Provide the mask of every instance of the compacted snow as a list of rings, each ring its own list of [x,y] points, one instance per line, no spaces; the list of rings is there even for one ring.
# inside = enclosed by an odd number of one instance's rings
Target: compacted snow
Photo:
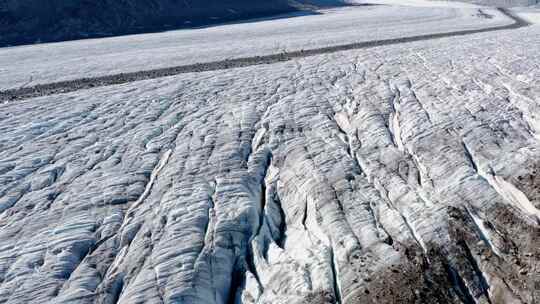
[[[540,274],[540,25],[523,28],[319,55],[273,64],[172,76],[0,104],[0,303],[516,303],[536,303],[535,282]],[[20,51],[63,46],[59,44],[2,50],[14,56]],[[67,49],[96,41],[65,43]],[[52,79],[66,76],[51,69]]]

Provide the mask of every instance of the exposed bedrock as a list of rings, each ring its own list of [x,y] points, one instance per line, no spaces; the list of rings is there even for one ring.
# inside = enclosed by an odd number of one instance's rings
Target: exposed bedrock
[[[0,303],[448,303],[535,303],[534,285],[540,270],[540,190],[537,179],[540,155],[538,110],[540,58],[535,51],[522,45],[539,45],[538,36],[526,28],[507,36],[499,34],[468,40],[440,40],[438,48],[423,48],[421,43],[311,57],[278,64],[176,76],[51,96],[0,105]]]

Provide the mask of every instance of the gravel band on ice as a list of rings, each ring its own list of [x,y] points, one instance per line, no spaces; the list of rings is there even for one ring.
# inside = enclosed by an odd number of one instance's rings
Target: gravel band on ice
[[[369,48],[425,40],[436,39],[445,37],[458,36],[494,31],[514,29],[529,26],[528,22],[503,8],[497,8],[501,13],[515,21],[513,24],[476,29],[464,30],[449,32],[421,35],[399,38],[369,41],[296,51],[260,56],[256,56],[184,65],[133,72],[56,82],[0,91],[0,101],[6,101],[21,100],[29,98],[63,93],[103,86],[122,84],[147,79],[152,79],[185,73],[213,71],[286,61],[293,59],[348,50]]]

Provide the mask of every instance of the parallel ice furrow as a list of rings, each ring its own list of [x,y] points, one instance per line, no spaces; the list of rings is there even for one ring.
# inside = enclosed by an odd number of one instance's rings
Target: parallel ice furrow
[[[518,189],[513,185],[505,180],[503,177],[495,175],[493,172],[486,171],[485,166],[478,164],[468,146],[464,143],[465,152],[478,175],[485,179],[495,191],[505,199],[505,201],[511,204],[525,213],[535,218],[540,222],[540,212],[530,201],[525,194]]]
[[[393,111],[390,115],[389,128],[391,134],[394,142],[400,151],[404,151],[405,150],[401,136],[401,132],[399,112],[399,104],[400,92],[396,87],[395,92],[395,96],[392,101],[392,105]]]
[[[147,198],[151,191],[156,179],[163,168],[167,163],[172,153],[172,149],[169,149],[162,155],[156,167],[152,172],[149,180],[146,186],[144,191],[141,195],[131,206],[127,213],[131,213],[132,211],[137,209],[144,201]]]
[[[494,245],[492,240],[491,239],[491,233],[486,227],[483,220],[481,219],[468,208],[467,207],[467,211],[470,217],[472,218],[475,225],[477,227],[481,234],[482,239],[488,244],[491,249],[496,255],[501,256],[501,254],[497,247]]]
[[[422,249],[426,255],[427,257],[427,248],[423,240],[418,232],[413,225],[412,226],[404,215],[402,215],[404,222],[412,234],[415,240]]]
[[[333,287],[336,300],[336,304],[342,304],[341,289],[340,284],[339,267],[334,253],[332,249],[330,249],[331,261],[331,267],[334,285]]]
[[[509,202],[523,211],[527,214],[537,218],[537,220],[540,221],[540,212],[529,200],[525,194],[518,189],[512,184],[503,179],[501,176],[491,175],[485,175],[486,178],[495,189]]]
[[[524,122],[531,128],[534,137],[540,140],[540,115],[537,111],[540,109],[540,105],[534,100],[517,92],[511,85],[503,83],[502,85],[508,90],[509,94],[508,100],[514,104],[523,114]]]
[[[540,57],[534,46],[540,45],[539,27],[511,30],[306,57],[280,63],[187,74],[86,90],[0,105],[0,205],[7,206],[0,219],[0,303],[191,303],[195,304],[412,303],[420,301],[447,303],[534,303],[530,292],[540,268],[538,165],[538,142],[526,125],[534,125],[535,103],[540,96],[539,75]],[[487,58],[499,63],[502,73]]]

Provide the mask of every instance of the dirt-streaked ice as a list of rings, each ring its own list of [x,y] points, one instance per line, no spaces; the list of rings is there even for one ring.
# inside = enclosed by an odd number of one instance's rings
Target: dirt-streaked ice
[[[540,272],[540,230],[538,214],[540,207],[540,140],[535,126],[540,98],[540,26],[319,55],[275,64],[173,76],[0,104],[0,303],[448,303],[536,303],[535,284]]]

